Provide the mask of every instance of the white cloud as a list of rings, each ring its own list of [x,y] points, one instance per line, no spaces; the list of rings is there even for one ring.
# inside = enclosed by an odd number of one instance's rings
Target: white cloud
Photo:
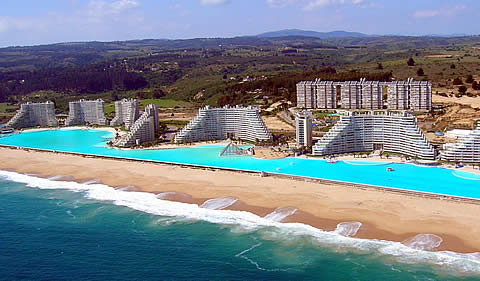
[[[365,0],[313,0],[308,2],[306,6],[304,6],[304,10],[309,11],[313,10],[317,8],[323,8],[328,6],[337,5],[358,5],[363,4],[367,1]]]
[[[267,0],[267,4],[272,7],[281,8],[289,6],[296,3],[300,2],[302,1],[294,0]]]
[[[367,0],[266,0],[267,4],[272,7],[281,8],[293,5],[297,5],[301,7],[306,11],[310,11],[318,8],[322,8],[330,6],[341,5],[353,5],[358,6],[367,3]]]
[[[229,0],[200,0],[200,3],[203,5],[220,5],[225,4],[229,2]]]
[[[420,18],[418,19],[425,18],[430,18],[440,16],[454,17],[455,16],[462,11],[466,9],[466,5],[457,5],[455,6],[448,6],[434,10],[426,10],[416,11],[413,15],[414,18]]]
[[[103,1],[99,1],[95,0],[88,3],[88,8],[87,12],[90,17],[96,18],[100,19],[109,16],[113,16],[121,14],[132,9],[136,8],[141,5],[137,1],[133,0],[119,0],[111,2]]]

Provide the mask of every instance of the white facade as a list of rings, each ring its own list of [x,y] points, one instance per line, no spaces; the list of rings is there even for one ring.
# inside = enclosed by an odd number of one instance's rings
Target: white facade
[[[444,145],[444,149],[440,155],[441,159],[446,161],[459,162],[480,163],[480,129],[478,128],[472,131],[467,135],[459,139],[459,141],[455,143],[448,143]]]
[[[366,113],[344,112],[339,121],[324,137],[313,146],[313,155],[326,155],[379,150],[386,152],[398,153],[421,159],[431,160],[435,159],[436,153],[433,147],[428,141],[423,133],[417,125],[415,116],[405,112],[399,113],[384,112],[378,113],[372,112]]]
[[[13,118],[8,121],[6,125],[7,127],[18,128],[23,128],[39,126],[48,127],[57,126],[57,122],[55,116],[55,110],[53,102],[48,101],[44,103],[30,103],[22,104],[20,109]]]
[[[307,147],[311,147],[312,145],[312,113],[308,111],[304,110],[304,111],[297,113],[296,116],[295,120],[296,124],[296,141],[297,147],[303,146]]]
[[[323,81],[318,79],[314,81],[302,81],[297,84],[297,107],[309,109],[331,109],[339,107],[340,102],[341,108],[348,109],[365,109],[370,110],[383,109],[383,95],[386,87],[387,89],[387,109],[399,110],[430,111],[432,106],[432,83],[425,81],[415,81],[411,78],[406,81],[390,82],[366,81],[364,78],[359,81],[347,81],[343,82]],[[340,99],[337,98],[337,87],[340,92]]]
[[[146,142],[151,142],[155,140],[155,133],[159,131],[158,116],[158,106],[154,104],[150,104],[145,107],[145,111],[143,113],[134,123],[131,127],[129,132],[120,138],[113,141],[113,146],[126,147],[135,145],[139,145]]]
[[[140,113],[139,108],[139,104],[137,99],[124,99],[119,101],[115,101],[115,116],[110,123],[111,126],[121,126],[123,123],[128,131],[133,124],[139,117]]]
[[[100,125],[106,125],[106,119],[104,115],[104,101],[100,99],[95,100],[82,100],[71,102],[69,102],[69,113],[68,117],[65,122],[65,125],[68,126],[82,125],[86,123]]]
[[[175,136],[175,142],[179,143],[200,141],[216,139],[225,139],[231,137],[250,141],[254,142],[260,140],[268,140],[273,138],[261,118],[257,107],[239,107],[241,106],[231,107],[227,106],[220,108],[211,108],[207,106],[200,109],[198,115],[192,120],[181,130]]]

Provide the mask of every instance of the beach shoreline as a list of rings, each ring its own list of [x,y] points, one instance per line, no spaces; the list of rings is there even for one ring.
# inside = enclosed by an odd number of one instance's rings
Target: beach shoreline
[[[400,242],[422,233],[431,233],[442,237],[443,242],[437,250],[448,250],[463,253],[476,252],[480,250],[480,242],[475,238],[480,236],[480,230],[474,227],[477,221],[476,215],[480,210],[480,205],[467,202],[426,198],[381,190],[349,187],[339,184],[304,181],[278,177],[268,177],[262,178],[255,174],[200,168],[184,167],[173,165],[97,158],[57,153],[0,148],[0,152],[3,160],[0,164],[0,169],[11,170],[21,173],[32,173],[47,177],[62,175],[70,176],[80,182],[90,179],[100,179],[103,183],[113,187],[136,186],[135,190],[155,193],[174,192],[185,196],[165,199],[189,203],[200,204],[208,199],[231,196],[240,200],[227,209],[251,212],[261,216],[279,207],[291,206],[297,208],[298,212],[288,218],[283,222],[302,222],[327,231],[334,230],[338,223],[357,221],[363,223],[356,237]]]

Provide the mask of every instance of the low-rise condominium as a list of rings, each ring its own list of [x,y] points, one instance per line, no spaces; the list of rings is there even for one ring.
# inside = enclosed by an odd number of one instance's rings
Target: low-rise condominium
[[[130,131],[121,137],[113,141],[114,146],[122,147],[126,147],[143,144],[143,143],[155,141],[156,138],[155,135],[159,130],[158,117],[158,109],[157,105],[153,104],[148,104],[145,108],[144,112],[142,114],[133,124],[130,128]]]
[[[233,107],[227,106],[219,108],[213,108],[206,106],[198,110],[198,115],[192,120],[182,129],[175,135],[175,142],[180,143],[232,138],[255,142],[270,140],[272,136],[265,125],[260,115],[257,107],[251,106],[245,107],[237,106]]]
[[[139,104],[137,99],[123,99],[119,101],[115,101],[115,116],[110,123],[111,126],[119,126],[124,125],[125,129],[129,130],[135,121],[139,118],[140,114],[139,108]]]
[[[21,104],[21,107],[14,117],[9,120],[6,125],[7,127],[16,128],[23,128],[40,126],[45,127],[53,127],[57,126],[57,122],[55,117],[55,113],[54,102],[48,101],[44,103],[29,103]]]
[[[440,153],[440,158],[445,161],[455,162],[480,163],[480,128],[477,128],[467,135],[461,138],[455,143],[448,143],[443,146],[444,150]]]
[[[296,143],[297,147],[301,147],[302,146],[307,147],[311,147],[312,145],[312,113],[306,110],[303,111],[299,112],[298,112],[295,117],[296,127]]]
[[[432,84],[427,81],[415,81],[411,78],[406,81],[387,82],[369,81],[362,79],[358,81],[337,82],[316,80],[312,81],[302,81],[297,84],[297,107],[309,109],[329,109],[340,108],[356,110],[360,109],[372,110],[383,109],[385,102],[388,109],[395,110],[429,111],[432,107]],[[386,96],[386,102],[384,99],[384,93]]]
[[[364,113],[347,111],[342,113],[340,120],[314,145],[312,150],[314,155],[329,155],[359,152],[375,151],[396,153],[420,159],[429,160],[434,160],[436,156],[436,151],[426,138],[424,134],[417,125],[417,121],[415,116],[406,112],[396,113],[388,112],[370,112]]]
[[[100,125],[106,125],[106,119],[104,115],[104,102],[102,99],[92,100],[82,100],[77,101],[69,102],[69,113],[68,117],[65,122],[65,126],[71,126],[88,124],[93,125],[93,124]]]

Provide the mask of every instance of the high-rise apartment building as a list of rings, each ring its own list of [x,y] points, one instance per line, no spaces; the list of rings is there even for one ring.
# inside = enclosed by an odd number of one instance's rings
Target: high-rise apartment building
[[[454,143],[448,143],[444,145],[443,150],[440,155],[441,159],[445,161],[458,162],[476,163],[480,163],[480,128],[477,128],[467,135],[461,138],[458,142]]]
[[[175,135],[175,142],[179,143],[200,141],[218,139],[235,138],[254,142],[259,141],[263,141],[271,139],[272,137],[260,116],[258,108],[253,106],[245,107],[238,106],[232,107],[227,106],[219,108],[212,108],[208,106],[199,109],[198,115],[192,120],[181,130]]]
[[[138,99],[123,99],[119,101],[115,101],[115,116],[110,123],[111,126],[121,126],[123,123],[127,131],[139,117],[140,115]]]
[[[405,112],[400,113],[384,112],[370,112],[366,113],[352,112],[343,112],[339,122],[320,140],[314,145],[312,150],[314,155],[327,155],[369,151],[380,151],[397,153],[421,159],[431,160],[435,159],[436,153],[433,147],[428,141],[423,133],[417,125],[415,116]]]
[[[155,134],[159,131],[158,116],[158,109],[157,105],[153,104],[148,104],[145,108],[144,112],[133,124],[130,128],[129,132],[118,139],[114,140],[113,143],[114,146],[125,147],[136,145],[140,145],[146,142],[151,142],[156,140]]]
[[[91,124],[102,125],[106,125],[106,119],[104,115],[104,101],[100,99],[94,100],[82,100],[77,101],[69,102],[69,113],[68,117],[65,122],[65,125],[68,126],[82,125],[86,123]]]
[[[298,112],[295,117],[296,127],[296,141],[297,147],[301,147],[302,146],[307,147],[311,147],[312,145],[312,113],[306,110],[303,111],[299,112]]]
[[[55,116],[55,110],[53,102],[48,101],[44,103],[29,103],[21,104],[21,107],[14,117],[9,120],[6,125],[7,127],[18,128],[23,128],[39,126],[46,127],[52,127],[57,126],[57,122]]]
[[[346,109],[363,110],[375,110],[382,109],[384,105],[383,94],[384,96],[384,88],[387,88],[387,109],[396,110],[430,111],[432,104],[432,83],[425,81],[415,81],[409,78],[407,81],[391,82],[366,81],[364,78],[359,81],[333,82],[334,81],[322,81],[318,80],[312,81],[302,81],[297,84],[297,107],[309,109],[331,109],[339,107]],[[340,99],[337,98],[337,89],[339,89],[340,95]]]

